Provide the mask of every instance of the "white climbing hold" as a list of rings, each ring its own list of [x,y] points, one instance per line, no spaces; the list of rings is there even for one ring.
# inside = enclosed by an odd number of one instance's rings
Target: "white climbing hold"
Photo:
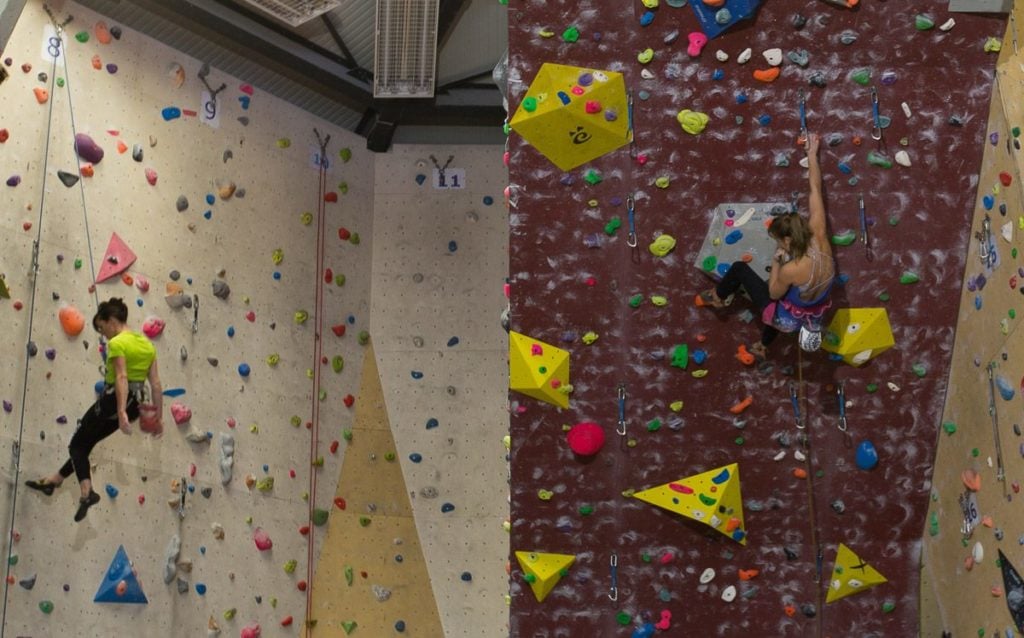
[[[805,156],[799,160],[799,165],[803,168],[809,168],[809,158]]]
[[[232,435],[225,433],[221,433],[220,439],[221,445],[221,456],[220,461],[221,479],[223,486],[231,482],[233,471],[233,458],[235,442]]]
[[[903,150],[898,150],[895,154],[894,158],[896,163],[902,166],[907,167],[911,167],[911,160],[909,155],[907,151]]]
[[[949,18],[946,22],[939,26],[939,30],[946,32],[950,31],[954,27],[956,23],[953,18]]]
[[[900,391],[900,387],[896,384],[895,383],[890,381],[891,382],[887,382],[887,386],[891,392],[896,392]]]
[[[984,557],[984,550],[982,545],[980,541],[977,541],[972,549],[972,557],[974,560],[975,564],[980,564]]]
[[[175,534],[170,540],[165,551],[165,557],[164,580],[165,584],[169,584],[175,577],[177,569],[176,564],[180,551],[180,538]]]
[[[782,450],[777,453],[776,454],[773,458],[774,461],[779,461],[783,460],[786,456],[786,450]]]
[[[774,48],[764,51],[762,54],[766,61],[772,66],[778,66],[782,63],[783,56],[781,48]]]
[[[737,62],[740,64],[744,64],[750,60],[752,55],[752,49],[748,47],[737,56]]]
[[[901,107],[905,116],[909,118],[913,115],[909,106],[906,102],[902,102]]]
[[[1001,228],[1001,234],[1004,240],[1008,242],[1012,243],[1013,239],[1013,226],[1012,222],[1006,222]]]
[[[644,79],[654,79],[655,76],[653,72],[646,68],[641,70],[641,77]]]
[[[799,450],[795,450],[794,453],[794,458],[798,461],[802,462],[806,460],[806,455],[802,452]]]
[[[738,228],[743,226],[748,223],[753,216],[756,212],[756,209],[754,207],[750,207],[737,219],[733,225],[733,228]]]
[[[736,595],[736,589],[734,585],[730,585],[724,589],[721,595],[722,600],[726,602],[731,602],[735,599]]]
[[[720,49],[715,52],[715,56],[718,61],[723,62],[728,61],[729,57],[728,53]]]
[[[712,581],[716,575],[714,569],[709,567],[704,570],[701,575],[699,579],[701,584],[706,584]]]

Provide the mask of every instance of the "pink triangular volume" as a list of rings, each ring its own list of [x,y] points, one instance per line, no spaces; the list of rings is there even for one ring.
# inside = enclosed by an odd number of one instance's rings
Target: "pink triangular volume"
[[[137,258],[136,254],[132,251],[116,233],[113,232],[103,259],[96,281],[97,283],[102,282],[121,273],[129,268]]]

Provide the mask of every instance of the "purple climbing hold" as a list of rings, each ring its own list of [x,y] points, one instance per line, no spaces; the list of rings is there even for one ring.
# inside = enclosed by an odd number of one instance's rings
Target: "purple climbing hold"
[[[66,415],[61,415],[56,418],[56,422],[59,424],[64,425],[68,423],[68,419],[67,419]]]
[[[2,406],[5,413],[11,413],[13,410],[13,404],[9,401],[5,399],[5,400],[2,401]]]
[[[7,186],[11,187],[15,187],[19,185],[21,181],[21,177],[18,175],[14,175],[8,178],[6,182]]]
[[[112,63],[108,63],[106,66],[106,70],[111,74],[116,74],[118,70],[118,66],[117,65]]]
[[[56,358],[56,350],[53,348],[47,348],[44,352],[45,357],[49,360],[52,361]]]
[[[75,134],[74,148],[79,157],[84,160],[93,164],[97,164],[101,162],[104,156],[104,151],[89,135],[82,133]]]

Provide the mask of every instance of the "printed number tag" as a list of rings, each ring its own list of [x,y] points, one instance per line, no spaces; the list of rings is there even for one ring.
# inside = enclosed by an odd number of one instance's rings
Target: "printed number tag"
[[[201,103],[200,116],[203,122],[213,128],[219,128],[219,114],[218,105],[216,97],[211,95],[208,91],[203,91],[201,95]]]
[[[465,169],[457,168],[449,168],[442,171],[435,168],[433,171],[433,183],[435,189],[461,189],[465,188]]]

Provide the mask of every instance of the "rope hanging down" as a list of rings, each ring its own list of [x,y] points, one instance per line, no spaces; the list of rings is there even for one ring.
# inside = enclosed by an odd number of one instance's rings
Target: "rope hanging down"
[[[324,270],[324,246],[326,227],[326,208],[325,195],[327,176],[327,146],[330,140],[330,134],[323,138],[318,130],[314,129],[320,151],[318,158],[319,172],[319,181],[317,191],[317,231],[316,264],[317,270],[316,281],[315,310],[316,318],[314,340],[312,411],[309,468],[309,495],[307,557],[306,622],[308,636],[312,635],[316,622],[313,618],[312,590],[314,558],[314,514],[316,506],[318,457],[319,431],[319,409],[321,385],[321,372],[323,317],[323,304],[324,286],[320,277]]]

